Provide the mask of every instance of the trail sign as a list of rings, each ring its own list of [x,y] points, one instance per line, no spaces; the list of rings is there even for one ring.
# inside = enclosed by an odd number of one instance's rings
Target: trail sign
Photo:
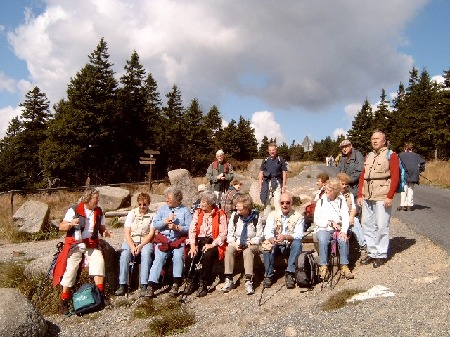
[[[149,155],[149,157],[140,157],[139,163],[142,165],[149,165],[149,171],[148,175],[149,183],[149,190],[151,193],[152,189],[152,167],[155,163],[156,165],[156,158],[153,158],[153,155],[160,154],[160,152],[155,150],[144,150],[144,153]]]
[[[304,140],[302,144],[303,147],[305,152],[309,152],[313,151],[313,144],[307,135],[304,139]]]

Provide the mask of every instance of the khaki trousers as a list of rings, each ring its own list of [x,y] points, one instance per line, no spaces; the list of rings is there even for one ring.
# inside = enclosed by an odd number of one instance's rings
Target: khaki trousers
[[[77,246],[69,256],[67,260],[67,265],[64,274],[60,283],[63,286],[68,287],[72,287],[75,285],[77,274],[78,268],[83,256],[83,254],[79,250]],[[87,261],[89,269],[89,276],[105,276],[105,268],[104,259],[102,253],[99,249],[88,248],[84,254]]]
[[[259,253],[259,245],[250,245],[242,252],[243,256],[245,275],[253,275],[254,260],[254,256]],[[235,259],[237,251],[235,244],[228,244],[225,254],[225,258],[224,263],[225,274],[233,275]]]

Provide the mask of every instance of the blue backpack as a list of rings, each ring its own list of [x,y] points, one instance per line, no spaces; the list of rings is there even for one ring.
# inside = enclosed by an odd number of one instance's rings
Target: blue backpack
[[[407,177],[407,173],[404,165],[401,160],[399,156],[398,155],[399,165],[399,185],[398,183],[397,193],[403,192],[404,190],[404,188],[407,183],[406,179]],[[386,155],[389,162],[390,158],[390,157],[393,152],[389,149],[388,148],[387,155]]]
[[[94,312],[99,310],[103,308],[103,303],[100,291],[98,289],[95,285],[90,283],[86,283],[81,286],[73,295],[73,305],[76,315],[81,316],[88,313]]]

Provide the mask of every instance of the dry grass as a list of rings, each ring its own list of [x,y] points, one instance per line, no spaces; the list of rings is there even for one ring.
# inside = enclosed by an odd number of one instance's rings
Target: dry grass
[[[310,161],[290,161],[289,164],[288,178],[291,178],[296,176],[304,170],[306,166],[311,165],[317,164],[317,163]]]
[[[426,170],[421,174],[420,183],[428,185],[432,185],[450,188],[450,174],[449,176],[450,168],[450,161],[431,161],[426,163]]]
[[[340,291],[330,296],[327,301],[320,306],[323,311],[330,311],[339,309],[343,307],[348,304],[347,300],[353,296],[362,292],[362,290],[358,289],[346,289],[341,291]]]

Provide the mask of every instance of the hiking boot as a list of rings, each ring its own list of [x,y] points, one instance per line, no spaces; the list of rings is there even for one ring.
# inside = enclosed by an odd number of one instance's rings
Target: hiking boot
[[[403,210],[403,206],[398,206],[397,209],[397,211],[402,211]]]
[[[287,272],[285,276],[285,280],[286,288],[289,289],[294,289],[296,285],[296,283],[294,275],[291,273]]]
[[[263,288],[270,288],[272,284],[272,278],[268,277],[265,277],[263,281]]]
[[[367,250],[367,245],[363,245],[365,246],[361,246],[359,249],[360,252],[366,252]]]
[[[171,288],[169,292],[169,296],[172,297],[176,297],[178,295],[179,289],[179,285],[174,283]]]
[[[185,282],[185,287],[183,293],[183,294],[187,296],[192,294],[193,292],[194,284],[193,280],[191,280],[187,279]]]
[[[374,259],[373,263],[373,267],[376,268],[377,268],[385,264],[386,263],[386,259],[384,258],[376,258],[378,259]]]
[[[366,256],[365,258],[360,261],[360,264],[365,265],[367,265],[373,262],[374,262],[375,259],[374,258],[370,256]]]
[[[406,209],[404,210],[408,211],[412,211],[412,207],[410,206],[406,206]]]
[[[69,300],[60,300],[60,302],[59,313],[63,315],[68,315],[69,313]]]
[[[126,285],[123,285],[121,284],[114,294],[116,296],[124,296],[126,292]]]
[[[200,285],[197,293],[197,297],[203,297],[207,295],[207,287],[206,283],[200,283]]]
[[[152,287],[153,286],[147,286],[147,291],[146,289],[145,297],[154,297],[154,291]]]
[[[147,292],[147,284],[142,284],[140,288],[140,290],[139,297],[145,297]]]
[[[347,279],[354,279],[354,276],[350,270],[347,265],[341,265],[340,270],[341,276]]]
[[[229,292],[230,290],[234,288],[234,284],[233,280],[229,278],[225,278],[225,281],[223,287],[222,286],[221,291],[223,291],[225,293]]]
[[[322,280],[322,281],[326,281],[328,279],[329,275],[328,267],[327,265],[323,265],[319,267],[319,275]]]
[[[248,295],[254,294],[253,284],[251,280],[247,280],[245,283],[245,288],[247,296]]]

